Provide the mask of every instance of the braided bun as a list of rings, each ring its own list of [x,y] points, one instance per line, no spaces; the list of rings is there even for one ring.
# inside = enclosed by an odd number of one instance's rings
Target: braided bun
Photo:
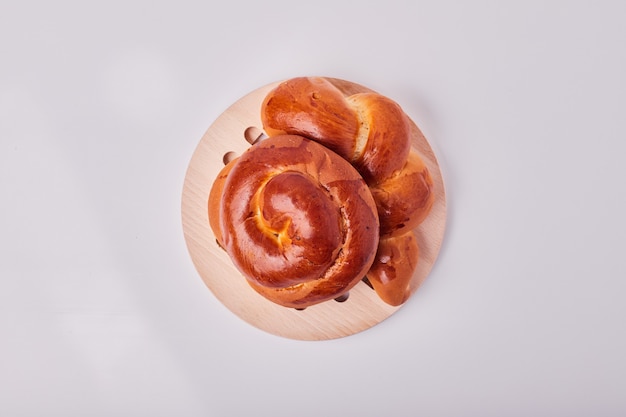
[[[261,116],[264,128],[270,136],[280,133],[297,134],[307,137],[331,149],[353,164],[369,184],[386,178],[403,166],[410,150],[410,128],[408,119],[400,107],[390,99],[375,93],[360,93],[345,97],[343,93],[329,81],[320,77],[300,77],[285,81],[267,95],[262,105]]]
[[[339,297],[347,292],[363,278],[372,265],[379,240],[379,224],[376,206],[368,187],[357,171],[345,160],[327,148],[305,138],[294,135],[278,135],[251,146],[242,156],[228,164],[217,177],[209,196],[209,214],[211,226],[219,243],[228,253],[236,266],[256,291],[273,302],[287,307],[302,308]]]
[[[412,230],[424,220],[431,210],[434,200],[433,181],[426,166],[417,152],[411,148],[411,127],[409,119],[399,105],[385,96],[372,92],[352,94],[341,90],[329,80],[321,77],[301,77],[288,80],[280,84],[268,94],[262,104],[261,117],[264,129],[270,136],[277,134],[296,134],[305,136],[333,150],[354,166],[368,184],[376,204],[380,225],[380,244],[372,267],[367,276],[380,297],[389,304],[397,305],[406,301],[410,281],[417,261],[419,251]]]

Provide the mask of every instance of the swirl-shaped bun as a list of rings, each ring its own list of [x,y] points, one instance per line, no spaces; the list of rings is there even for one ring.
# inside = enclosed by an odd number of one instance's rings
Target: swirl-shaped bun
[[[240,157],[225,167],[214,184],[209,199],[209,217],[218,241],[254,289],[273,302],[287,307],[302,308],[342,296],[362,279],[371,267],[379,241],[379,224],[376,206],[368,187],[357,171],[345,160],[327,148],[305,138],[293,135],[281,135],[271,137],[252,146]]]

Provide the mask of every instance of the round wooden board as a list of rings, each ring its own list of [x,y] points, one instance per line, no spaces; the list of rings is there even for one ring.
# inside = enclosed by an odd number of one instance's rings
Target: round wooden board
[[[350,291],[348,299],[344,302],[331,301],[312,306],[300,311],[280,306],[268,301],[253,290],[232,263],[226,252],[219,247],[209,225],[207,204],[210,190],[214,180],[223,166],[224,155],[231,152],[240,156],[250,145],[246,138],[246,132],[261,132],[260,109],[264,96],[280,82],[276,82],[253,91],[236,102],[217,118],[201,139],[190,161],[184,183],[182,197],[182,222],[185,239],[192,260],[201,278],[218,299],[232,312],[253,326],[275,335],[298,340],[327,340],[351,335],[372,327],[390,316],[401,307],[393,307],[383,302],[369,286],[362,281]],[[438,255],[442,243],[446,220],[446,202],[443,180],[438,163],[431,147],[417,126],[411,121],[413,130],[412,141],[413,147],[420,153],[432,175],[436,197],[433,208],[427,219],[415,230],[420,250],[419,262],[411,283],[412,295],[428,275]],[[345,95],[372,90],[352,82],[329,78]]]

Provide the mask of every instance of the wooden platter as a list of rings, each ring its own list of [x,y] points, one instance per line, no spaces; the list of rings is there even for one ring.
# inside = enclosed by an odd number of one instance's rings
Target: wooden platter
[[[209,225],[207,202],[212,183],[226,160],[245,151],[262,133],[260,115],[261,104],[267,93],[280,83],[276,82],[260,88],[243,97],[233,104],[213,122],[201,139],[191,158],[184,182],[182,196],[182,222],[184,235],[191,258],[201,278],[216,297],[232,312],[253,326],[275,335],[298,340],[325,340],[338,338],[361,332],[381,322],[396,312],[401,307],[393,307],[384,303],[369,286],[362,281],[350,291],[348,299],[344,302],[330,301],[299,310],[282,307],[267,300],[253,290],[232,263],[226,252],[219,247]],[[446,220],[446,201],[443,179],[433,150],[416,124],[412,121],[412,145],[420,153],[432,175],[436,197],[433,208],[427,219],[415,230],[420,250],[420,258],[411,283],[412,295],[428,275],[438,255],[443,239]],[[352,82],[329,78],[346,95],[372,90]]]

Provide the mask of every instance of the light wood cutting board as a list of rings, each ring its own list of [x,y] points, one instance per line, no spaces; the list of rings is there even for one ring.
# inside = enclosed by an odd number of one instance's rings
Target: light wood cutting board
[[[350,291],[348,299],[343,302],[330,301],[299,310],[279,306],[265,299],[253,290],[232,263],[228,255],[217,244],[209,225],[207,202],[212,184],[227,158],[243,153],[262,132],[260,114],[261,103],[268,92],[280,82],[276,82],[257,89],[236,102],[217,118],[201,139],[191,158],[185,178],[182,195],[182,222],[185,239],[192,260],[200,276],[211,291],[229,310],[253,326],[278,336],[301,340],[325,340],[348,336],[372,327],[395,313],[401,307],[393,307],[384,303],[369,286],[362,281]],[[427,219],[415,229],[420,251],[420,258],[411,283],[412,295],[431,271],[440,250],[444,234],[446,219],[446,198],[441,172],[432,148],[418,127],[412,122],[412,146],[420,153],[432,175],[436,194],[433,208]],[[329,78],[345,95],[372,90],[352,82]]]

